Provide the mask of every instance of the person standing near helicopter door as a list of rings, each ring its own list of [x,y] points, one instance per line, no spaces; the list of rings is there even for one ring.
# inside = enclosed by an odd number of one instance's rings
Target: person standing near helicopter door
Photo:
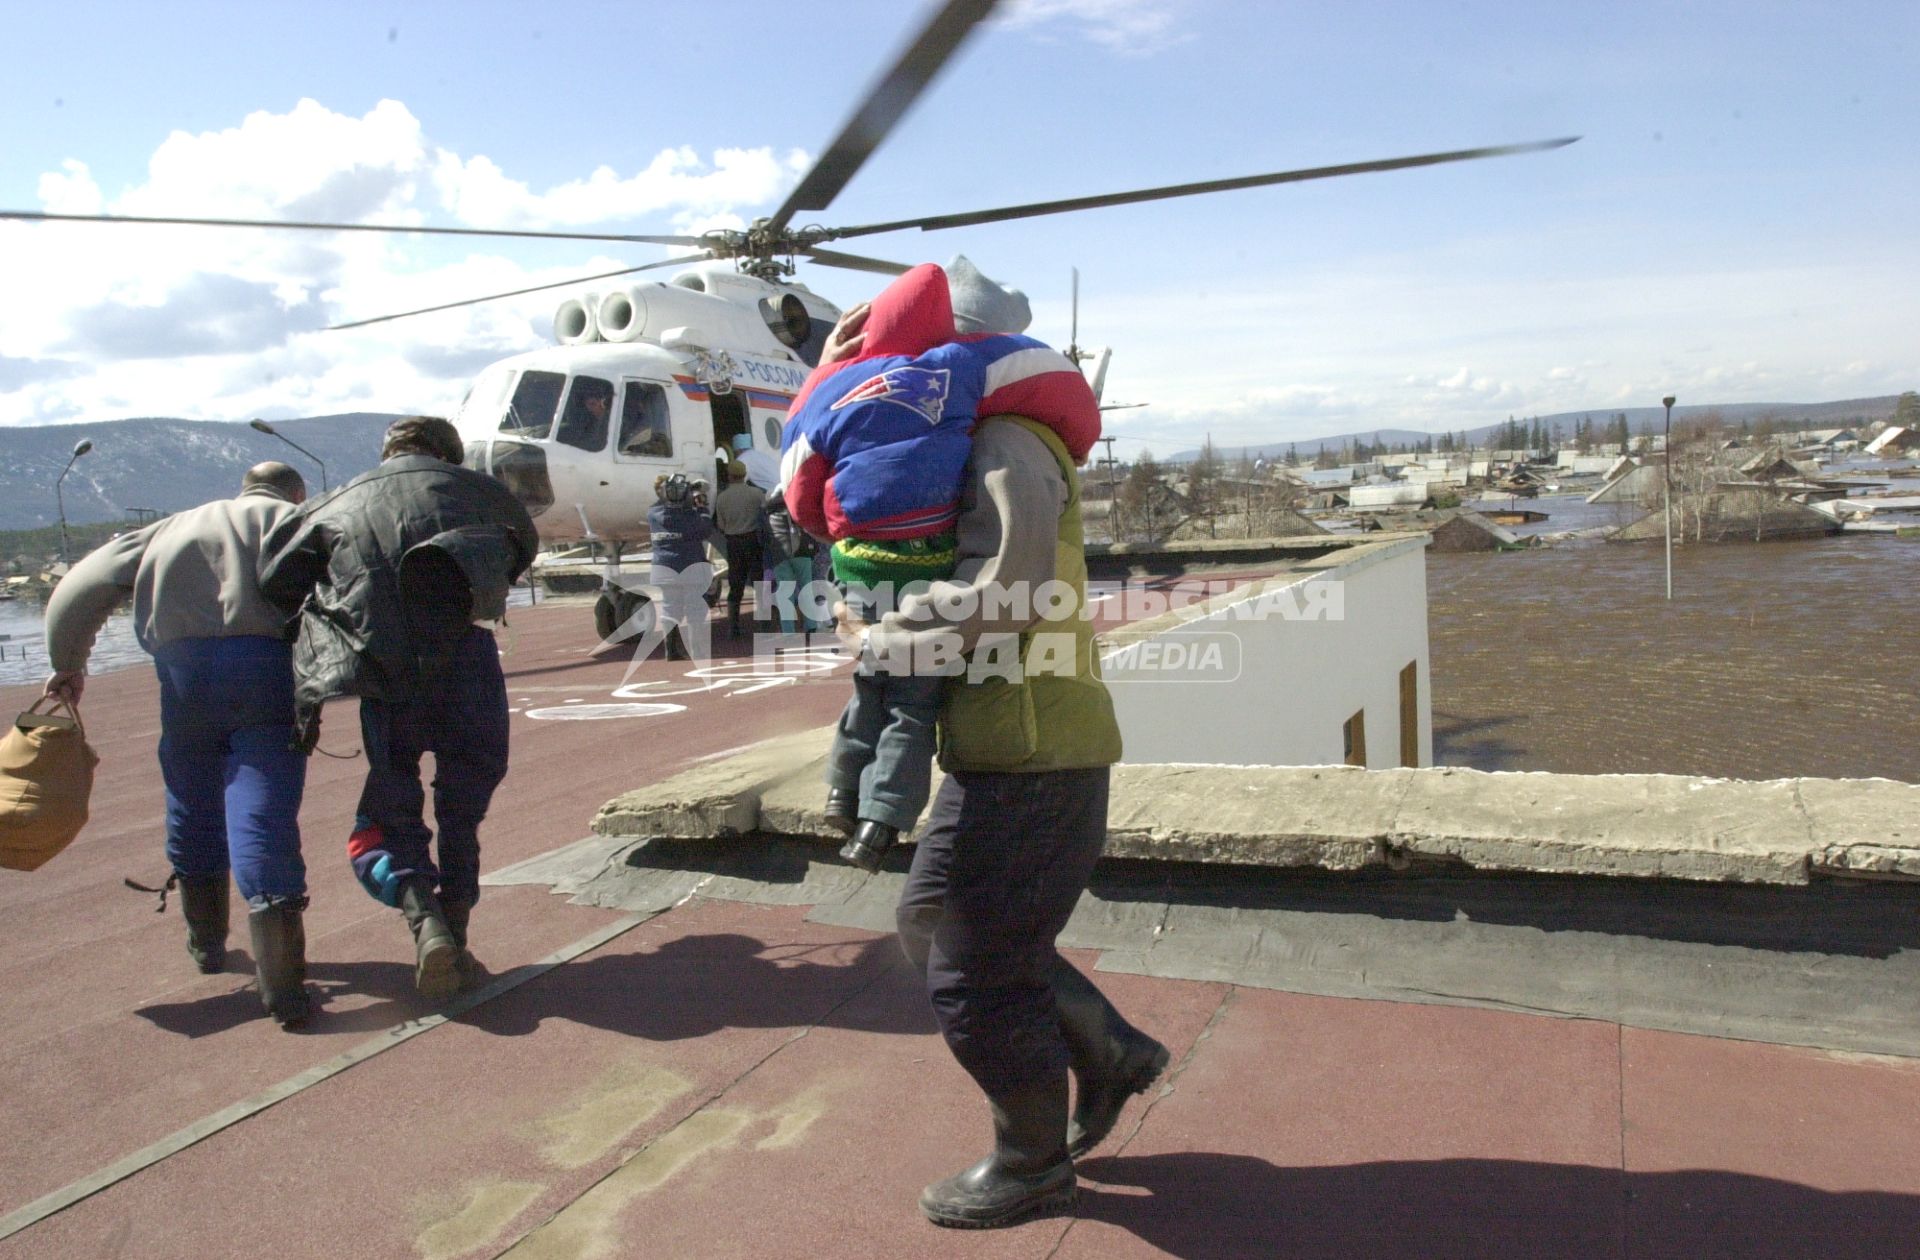
[[[763,492],[747,482],[747,465],[735,458],[725,468],[726,486],[717,495],[713,504],[713,520],[724,538],[730,635],[737,638],[741,632],[740,621],[743,595],[749,584],[759,580],[763,556],[762,535],[764,529]]]

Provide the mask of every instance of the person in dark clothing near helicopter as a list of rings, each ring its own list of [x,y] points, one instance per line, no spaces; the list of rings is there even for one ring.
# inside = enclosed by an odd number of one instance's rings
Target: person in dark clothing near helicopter
[[[664,629],[667,660],[709,659],[710,637],[705,596],[715,574],[706,552],[707,543],[720,544],[725,537],[707,514],[704,482],[687,478],[684,474],[662,475],[655,480],[657,501],[647,513],[652,547],[650,583],[660,591],[659,623]]]
[[[763,502],[762,552],[767,569],[771,601],[782,634],[790,635],[802,630],[810,634],[825,628],[815,614],[825,606],[809,589],[815,574],[815,554],[821,549],[817,541],[793,520],[782,491],[777,488],[767,494]]]
[[[317,742],[321,702],[335,695],[358,695],[367,773],[347,850],[357,879],[374,898],[403,912],[416,941],[416,988],[432,1001],[451,997],[477,967],[467,949],[467,925],[480,893],[478,828],[508,765],[508,710],[504,679],[491,623],[503,616],[508,588],[529,567],[539,544],[526,508],[497,479],[460,467],[464,452],[456,429],[443,418],[418,416],[397,421],[386,431],[380,465],[290,516],[269,534],[260,571],[261,592],[300,622],[293,655],[299,747],[309,752]],[[433,799],[439,863],[424,816],[421,761],[429,751],[434,757]]]
[[[727,484],[715,498],[713,509],[714,522],[724,537],[730,635],[738,637],[741,631],[740,622],[743,595],[749,584],[760,578],[763,559],[764,493],[747,482],[745,464],[735,459],[724,468]]]

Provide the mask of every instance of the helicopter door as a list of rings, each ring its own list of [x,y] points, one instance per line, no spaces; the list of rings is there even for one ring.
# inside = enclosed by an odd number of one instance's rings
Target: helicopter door
[[[671,461],[682,454],[675,449],[668,396],[665,386],[659,383],[628,378],[623,384],[619,426],[613,450],[616,462]]]
[[[725,393],[712,393],[710,397],[714,457],[718,464],[736,458],[736,438],[744,438],[744,445],[751,447],[751,421],[747,401],[742,391],[736,389]]]

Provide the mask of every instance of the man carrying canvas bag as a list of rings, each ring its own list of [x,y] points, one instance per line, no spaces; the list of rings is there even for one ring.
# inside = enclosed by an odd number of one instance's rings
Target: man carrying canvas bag
[[[131,594],[136,637],[153,658],[160,685],[161,735],[158,752],[166,791],[166,849],[188,927],[188,951],[203,973],[223,971],[229,920],[229,873],[248,903],[250,932],[263,1006],[282,1027],[300,1027],[311,1014],[305,979],[306,874],[300,851],[298,817],[307,760],[294,746],[293,672],[283,613],[260,592],[258,571],[265,537],[305,499],[304,481],[288,465],[268,461],[246,473],[240,496],[184,511],[108,542],[78,562],[54,590],[46,615],[50,697],[78,704],[93,641],[114,606]]]

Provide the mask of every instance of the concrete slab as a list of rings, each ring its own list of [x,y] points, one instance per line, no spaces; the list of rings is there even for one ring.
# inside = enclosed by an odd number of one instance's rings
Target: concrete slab
[[[1803,779],[1796,781],[1797,794],[1811,830],[1815,865],[1836,873],[1920,878],[1920,786],[1885,779],[1835,780]]]
[[[1411,783],[1406,777],[1347,767],[1320,767],[1276,772],[1266,767],[1116,766],[1110,800],[1108,854],[1113,857],[1291,866],[1311,865],[1347,871],[1383,860],[1384,844]]]
[[[1884,781],[1783,780],[1754,782],[1662,775],[1561,775],[1453,769],[1378,770],[1338,767],[1144,765],[1115,767],[1109,813],[1109,857],[1343,871],[1429,859],[1494,871],[1803,885],[1818,871],[1920,877],[1920,786]],[[821,730],[769,742],[740,757],[704,764],[609,802],[593,825],[604,836],[710,838],[758,832],[840,843],[821,812],[824,751],[831,733]]]
[[[1111,1156],[1083,1161],[1079,1214],[1056,1255],[1065,1258],[1176,1256],[1434,1260],[1438,1257],[1619,1257],[1617,1032],[1609,1025],[1234,990],[1131,1138]]]
[[[1621,1036],[1622,1147],[1628,1178],[1625,1216],[1630,1255],[1792,1258],[1819,1256],[1837,1260],[1876,1260],[1913,1253],[1920,1233],[1920,1136],[1911,1119],[1920,1109],[1920,1067],[1913,1063],[1629,1030]]]
[[[698,763],[664,783],[625,793],[607,802],[596,815],[591,828],[599,836],[670,837],[682,840],[740,835],[760,828],[761,796],[785,782],[822,782],[816,766],[831,741],[831,729],[820,728],[766,741],[727,757]]]
[[[1751,783],[1660,775],[1577,776],[1440,769],[1391,772],[1414,780],[1392,825],[1395,837],[1409,853],[1457,858],[1479,869],[1796,884],[1806,882],[1810,837],[1791,782]]]

